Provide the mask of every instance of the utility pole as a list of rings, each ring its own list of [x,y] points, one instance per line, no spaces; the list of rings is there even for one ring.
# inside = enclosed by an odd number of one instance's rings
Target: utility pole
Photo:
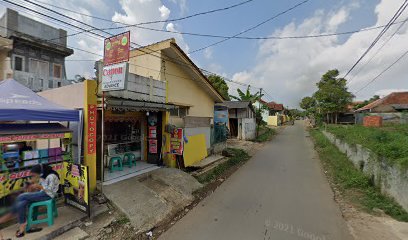
[[[258,112],[260,115],[260,117],[262,117],[261,110],[261,106],[262,90],[264,89],[260,88],[258,104]],[[259,122],[257,114],[255,114],[257,126],[257,138],[259,135],[259,130],[260,120]]]

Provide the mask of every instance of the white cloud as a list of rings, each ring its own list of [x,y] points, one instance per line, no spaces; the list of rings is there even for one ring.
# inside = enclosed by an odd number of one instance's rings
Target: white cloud
[[[212,48],[206,48],[204,51],[204,57],[208,60],[212,59],[213,55],[213,51]]]
[[[337,68],[344,74],[361,55],[377,35],[379,31],[370,31],[351,35],[345,42],[335,36],[322,38],[287,40],[267,40],[259,42],[258,54],[255,68],[235,74],[234,79],[241,82],[250,83],[263,88],[271,94],[278,101],[295,107],[302,97],[309,95],[315,91],[315,84],[326,70]],[[297,24],[293,22],[273,32],[270,36],[284,36],[307,35],[331,32],[349,20],[350,13],[357,5],[342,7],[336,12],[329,12],[317,11],[310,17]],[[356,76],[357,69],[347,78],[352,81],[349,89],[354,92],[363,86],[407,50],[408,34],[407,27],[401,33],[397,34],[372,62]],[[356,95],[359,99],[371,97],[377,91],[381,89],[399,89],[406,85],[406,65],[408,61],[406,58],[371,85]],[[377,19],[375,26],[385,24],[404,0],[382,0],[377,6],[375,12]],[[378,44],[377,49],[393,32],[398,26],[393,26]],[[369,59],[376,49],[373,49],[362,64]],[[400,19],[405,19],[408,14],[404,14]]]
[[[383,97],[390,94],[390,93],[397,92],[408,92],[408,89],[383,89],[378,91],[377,92],[376,90],[375,95],[380,95],[378,96]]]
[[[170,13],[170,8],[169,10],[166,6],[162,5],[159,9],[159,10],[161,14],[161,18],[163,19],[167,19],[169,17]]]
[[[112,20],[129,24],[141,23],[142,22],[156,21],[157,19],[166,20],[169,18],[170,10],[165,6],[164,6],[160,0],[120,0],[119,2],[122,8],[123,13],[116,12],[112,18]],[[181,46],[184,51],[188,52],[189,48],[181,34],[176,34],[151,31],[133,27],[130,29],[132,42],[136,42],[140,45],[146,45],[163,40],[174,37],[179,45]],[[160,23],[150,24],[149,27],[159,29],[164,29],[171,31],[178,32],[179,25],[172,23],[167,24],[162,22]]]

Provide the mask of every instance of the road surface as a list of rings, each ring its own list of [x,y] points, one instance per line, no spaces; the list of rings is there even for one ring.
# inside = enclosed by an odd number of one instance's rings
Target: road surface
[[[293,239],[328,240],[347,240],[352,238],[342,217],[339,209],[333,199],[333,194],[320,166],[319,160],[316,159],[312,144],[302,122],[298,122],[293,126],[287,126],[273,141],[269,143],[248,162],[228,179],[213,193],[159,238],[163,240],[203,240],[214,239],[239,240],[266,239],[289,240]]]

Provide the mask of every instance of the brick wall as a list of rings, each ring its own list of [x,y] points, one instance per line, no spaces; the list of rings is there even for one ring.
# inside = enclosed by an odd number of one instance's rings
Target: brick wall
[[[363,120],[363,125],[366,127],[381,127],[383,122],[383,120],[381,116],[365,116]]]

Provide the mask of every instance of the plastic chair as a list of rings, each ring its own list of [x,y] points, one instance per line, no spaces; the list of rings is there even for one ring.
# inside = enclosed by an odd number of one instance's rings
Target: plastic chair
[[[123,169],[123,162],[121,158],[122,157],[116,156],[115,157],[111,157],[109,163],[110,172],[117,171],[122,171]]]
[[[38,224],[47,222],[48,226],[52,226],[54,223],[54,218],[58,217],[58,213],[56,205],[56,200],[54,199],[50,199],[50,200],[32,203],[29,207],[26,230],[30,229],[32,225]],[[45,207],[47,208],[46,212],[40,213],[38,210],[39,207]],[[43,215],[46,215],[46,217],[41,219],[38,219],[38,217]]]
[[[123,159],[123,166],[128,166],[130,169],[133,165],[136,166],[136,156],[132,153],[125,153]]]

